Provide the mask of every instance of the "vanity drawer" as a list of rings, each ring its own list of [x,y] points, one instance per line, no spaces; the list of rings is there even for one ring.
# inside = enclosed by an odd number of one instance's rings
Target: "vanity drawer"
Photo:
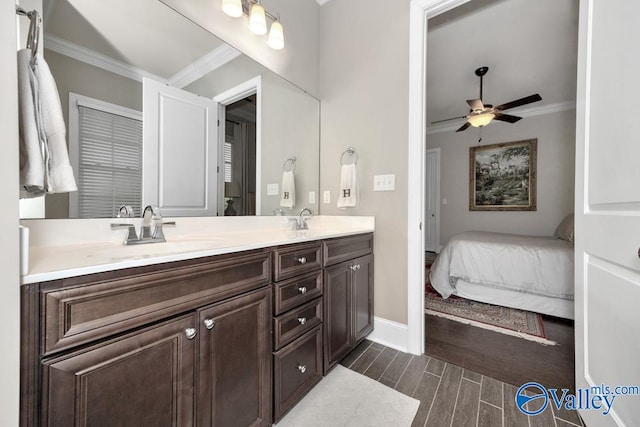
[[[281,314],[288,310],[322,295],[323,289],[323,283],[322,270],[276,283],[274,283],[274,305],[275,315]]]
[[[147,324],[177,314],[253,290],[268,284],[270,276],[270,253],[267,249],[245,253],[224,255],[168,264],[144,267],[72,278],[41,284],[40,301],[43,312],[43,334],[42,353],[46,355]]]
[[[373,233],[366,233],[368,234],[337,238],[326,240],[323,244],[323,252],[324,266],[328,266],[369,254],[373,252]]]
[[[321,325],[317,327],[289,345],[274,354],[274,421],[277,421],[315,385],[322,379],[322,332]]]
[[[292,310],[280,316],[274,318],[274,348],[278,350],[309,330],[322,323],[322,297]]]
[[[280,247],[275,248],[274,253],[274,281],[278,281],[321,268],[322,242],[314,242],[307,244],[299,244]]]

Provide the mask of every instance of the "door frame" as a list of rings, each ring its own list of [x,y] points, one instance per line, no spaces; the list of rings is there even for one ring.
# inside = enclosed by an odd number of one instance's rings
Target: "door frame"
[[[425,171],[426,111],[426,103],[427,19],[445,12],[466,3],[471,0],[412,0],[410,6],[409,95],[408,181],[407,224],[407,275],[408,279],[407,304],[407,351],[414,354],[424,354],[425,331],[424,312],[424,298],[418,298],[424,291],[424,256],[425,236],[422,228],[425,218],[424,200],[425,194],[424,190],[426,175]]]
[[[226,107],[231,104],[254,94],[256,95],[256,182],[255,209],[255,215],[261,215],[261,198],[262,189],[261,185],[262,133],[262,76],[259,75],[255,77],[237,85],[213,97],[213,100],[218,103],[218,150],[219,168],[223,169],[224,153],[225,129]],[[218,181],[218,198],[219,206],[224,206],[224,179]]]
[[[425,154],[425,159],[430,154],[436,154],[437,164],[435,198],[436,201],[435,206],[435,220],[436,224],[435,237],[435,252],[439,253],[441,249],[440,238],[440,213],[441,209],[440,198],[440,189],[441,177],[440,170],[441,148],[437,146],[437,148],[426,149]],[[425,191],[425,203],[429,197],[429,186],[426,186]],[[425,165],[425,186],[426,184],[426,179],[427,175],[426,170],[426,162]],[[426,226],[425,229],[425,243],[426,241]],[[427,222],[427,218],[425,218],[425,225]]]

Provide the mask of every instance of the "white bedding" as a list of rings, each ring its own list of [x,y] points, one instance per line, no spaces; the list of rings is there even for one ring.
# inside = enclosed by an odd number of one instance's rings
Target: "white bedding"
[[[452,237],[439,255],[431,268],[430,278],[432,286],[446,299],[452,294],[461,296],[457,289],[458,281],[475,285],[517,293],[546,297],[569,301],[573,300],[574,284],[573,271],[574,265],[572,244],[556,238],[482,232],[466,232]],[[497,303],[501,306],[510,304]]]

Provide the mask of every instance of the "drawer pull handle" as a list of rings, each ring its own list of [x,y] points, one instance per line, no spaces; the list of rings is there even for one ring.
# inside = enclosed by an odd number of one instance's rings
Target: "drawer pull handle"
[[[305,264],[307,261],[306,257],[300,257],[299,259],[298,257],[298,262],[301,264]]]
[[[298,288],[298,290],[301,294],[305,294],[307,292],[307,288],[303,286],[302,286]]]
[[[307,320],[305,317],[300,317],[297,319],[298,321],[301,325],[305,325]]]
[[[300,373],[304,374],[306,371],[306,366],[304,365],[298,364],[297,368],[300,372]]]
[[[208,318],[203,321],[203,322],[206,328],[206,329],[211,330],[215,325],[215,320],[213,319]]]
[[[191,340],[196,337],[197,332],[195,328],[186,328],[185,331],[184,330],[187,339]]]

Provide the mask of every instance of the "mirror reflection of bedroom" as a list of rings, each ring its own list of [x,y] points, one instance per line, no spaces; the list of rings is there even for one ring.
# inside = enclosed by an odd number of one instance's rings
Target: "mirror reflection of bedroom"
[[[427,73],[427,107],[425,227],[425,354],[461,366],[467,370],[517,386],[533,379],[549,387],[575,389],[574,366],[573,289],[573,233],[576,83],[578,0],[475,0],[428,20]]]

